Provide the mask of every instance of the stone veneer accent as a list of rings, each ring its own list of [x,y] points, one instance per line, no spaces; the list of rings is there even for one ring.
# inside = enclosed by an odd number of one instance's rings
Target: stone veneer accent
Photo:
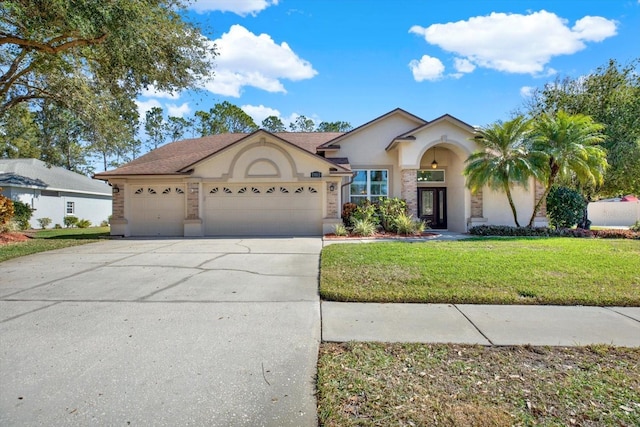
[[[328,182],[326,186],[327,196],[327,218],[339,218],[338,211],[338,193],[339,183],[334,183]],[[330,185],[334,185],[334,191],[330,191]]]
[[[536,203],[543,197],[545,190],[545,189],[542,183],[536,180],[535,185],[535,198],[534,203]],[[545,217],[547,216],[546,205],[546,200],[544,200],[541,204],[538,211],[536,215],[536,217]]]
[[[401,172],[401,198],[405,200],[410,213],[417,217],[418,213],[417,186],[417,169],[403,169]]]
[[[187,185],[187,219],[198,219],[199,215],[199,183],[195,182],[188,182]]]
[[[113,184],[114,188],[117,185],[119,189],[119,192],[113,193],[112,206],[112,219],[124,219],[124,210],[125,190],[125,186],[122,184]]]
[[[471,194],[471,218],[483,218],[483,193],[481,188],[474,193]]]

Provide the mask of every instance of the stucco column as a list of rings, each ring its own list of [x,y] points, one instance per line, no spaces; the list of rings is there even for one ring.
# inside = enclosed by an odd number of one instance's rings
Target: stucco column
[[[405,200],[410,214],[414,215],[416,218],[418,215],[417,184],[417,169],[403,169],[401,172],[401,198]]]

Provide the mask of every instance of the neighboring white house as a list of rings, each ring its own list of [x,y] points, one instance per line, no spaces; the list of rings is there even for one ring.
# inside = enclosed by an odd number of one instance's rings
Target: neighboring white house
[[[95,180],[60,167],[50,166],[38,159],[0,159],[0,184],[2,194],[6,197],[26,203],[35,209],[30,223],[33,228],[39,227],[37,219],[47,217],[52,220],[51,227],[57,224],[63,225],[63,217],[68,216],[75,216],[80,219],[87,219],[94,225],[100,225],[101,221],[106,221],[111,213],[112,197],[112,191],[110,186],[101,181]]]
[[[601,200],[589,203],[588,208],[588,218],[592,221],[592,225],[597,226],[628,227],[640,220],[640,200],[631,194],[627,196]]]
[[[405,199],[412,214],[428,222],[432,228],[464,232],[471,226],[485,224],[513,225],[513,218],[505,195],[486,188],[473,195],[466,187],[462,173],[465,160],[478,148],[473,139],[475,128],[447,114],[429,122],[401,109],[396,109],[346,133],[272,133],[262,130],[247,134],[221,134],[167,144],[117,169],[97,174],[96,178],[109,181],[113,188],[112,234],[130,236],[304,235],[318,235],[331,232],[341,220],[342,205],[348,201],[374,200],[384,197],[399,197]],[[529,218],[536,199],[542,195],[543,188],[532,181],[529,188],[515,187],[512,192],[521,218]],[[535,225],[547,225],[544,205]]]

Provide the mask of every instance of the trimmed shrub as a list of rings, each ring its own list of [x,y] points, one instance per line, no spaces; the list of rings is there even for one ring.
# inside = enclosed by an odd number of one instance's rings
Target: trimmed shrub
[[[13,208],[14,210],[13,219],[18,225],[21,230],[25,230],[31,227],[29,222],[31,218],[33,213],[33,209],[28,204],[18,201],[13,201]]]
[[[14,213],[14,206],[12,200],[0,194],[0,225],[4,225],[9,223],[13,219]]]
[[[345,226],[349,226],[353,223],[351,219],[353,214],[357,208],[358,207],[355,203],[351,203],[350,202],[343,204],[343,205],[341,217]]]
[[[594,230],[593,232],[596,237],[606,239],[635,239],[640,240],[640,232],[635,231],[631,230],[619,229],[603,229],[601,230]]]
[[[503,226],[493,225],[483,225],[474,227],[469,230],[469,234],[481,236],[522,236],[526,237],[545,236],[553,235],[553,230],[545,227],[537,227],[535,228],[523,227]]]
[[[629,227],[629,228],[631,231],[640,232],[640,220],[639,220]]]
[[[384,230],[391,232],[398,232],[396,224],[396,220],[402,215],[406,215],[407,211],[407,205],[405,200],[395,197],[397,198],[382,198],[378,204],[378,207],[380,222]]]
[[[54,229],[62,229],[62,226],[59,224],[55,224],[54,227]]]
[[[379,216],[377,206],[366,199],[362,204],[358,205],[354,212],[352,213],[351,218],[351,222],[355,225],[355,220],[360,220],[370,222],[375,226],[380,225]]]
[[[52,222],[51,218],[45,217],[43,218],[38,218],[37,220],[41,228],[42,229],[46,229]]]
[[[553,187],[546,199],[547,205],[547,212],[550,220],[550,224],[556,228],[570,228],[578,224],[583,219],[586,203],[581,194],[571,188],[563,187]]]
[[[87,228],[91,226],[91,222],[89,220],[85,219],[81,219],[77,221],[76,226],[79,228]]]
[[[337,236],[348,236],[349,233],[345,225],[343,224],[336,224],[334,227],[334,234]]]
[[[110,224],[108,220],[104,220],[100,223],[100,227],[108,227]]]
[[[74,216],[65,216],[63,219],[64,224],[66,228],[72,227],[76,226],[78,222],[78,218]]]
[[[353,233],[354,235],[366,237],[374,235],[376,231],[376,225],[372,221],[364,219],[360,219],[354,218],[353,221]]]

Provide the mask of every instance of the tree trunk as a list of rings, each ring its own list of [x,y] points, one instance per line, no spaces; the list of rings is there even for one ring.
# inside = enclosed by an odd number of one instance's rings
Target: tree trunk
[[[516,208],[512,198],[511,192],[508,184],[506,184],[505,187],[505,192],[507,196],[509,204],[511,208],[514,220],[515,223],[517,227],[521,227],[518,221]]]

